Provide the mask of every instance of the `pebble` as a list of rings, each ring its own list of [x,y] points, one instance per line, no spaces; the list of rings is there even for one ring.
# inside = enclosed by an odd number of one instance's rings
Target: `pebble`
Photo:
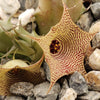
[[[25,10],[25,1],[27,0],[19,0],[20,6],[20,10]]]
[[[57,100],[57,97],[55,95],[51,94],[48,95],[44,97],[40,97],[42,96],[39,97],[39,96],[35,98],[37,99],[35,100]]]
[[[0,17],[4,20],[6,20],[16,13],[19,9],[20,8],[20,4],[18,0],[9,0],[9,3],[8,0],[0,0]]]
[[[34,96],[36,97],[36,100],[38,99],[37,98],[42,98],[37,100],[45,100],[45,99],[48,100],[53,100],[50,98],[52,97],[56,99],[52,99],[55,100],[56,100],[58,95],[59,94],[61,89],[60,90],[60,85],[57,83],[55,83],[55,84],[52,88],[50,92],[47,94],[48,88],[49,90],[50,83],[48,82],[43,82],[43,83],[36,85],[33,90]],[[53,96],[50,96],[51,95]]]
[[[40,70],[41,76],[43,80],[46,80],[46,77],[44,69],[41,67]]]
[[[96,3],[95,3],[91,5],[91,10],[93,14],[93,15],[95,18],[96,19],[100,19],[100,2]]]
[[[88,32],[93,20],[93,18],[91,14],[91,12],[86,12],[88,13],[84,13],[77,22],[77,25],[83,30]]]
[[[91,26],[89,30],[89,33],[96,33],[100,32],[100,20],[98,20],[94,22]]]
[[[8,20],[9,16],[10,15],[5,14],[0,6],[0,21],[1,19],[4,20]]]
[[[100,2],[100,0],[92,0],[93,3],[98,2]]]
[[[43,67],[46,75],[47,80],[50,82],[50,72],[48,64],[44,61],[43,63]]]
[[[93,52],[89,57],[89,64],[92,69],[96,70],[100,70],[100,49],[96,48]]]
[[[6,97],[7,96],[0,96],[0,100],[4,100]]]
[[[38,1],[40,0],[26,0],[25,4],[25,8],[28,9],[32,8],[36,9],[38,5]]]
[[[85,79],[86,79],[88,86],[89,84],[89,89],[94,90],[100,91],[100,71],[91,71],[85,75]]]
[[[34,15],[34,9],[27,9],[26,11],[19,15],[18,22],[17,26],[18,25],[20,25],[24,26],[28,24],[30,22],[34,22],[35,21],[35,17],[31,17]]]
[[[33,96],[29,96],[28,95],[27,100],[35,100],[35,97]]]
[[[25,30],[29,32],[30,33],[34,32],[32,31],[35,30],[36,27],[36,23],[31,23],[33,22],[29,23],[25,26]]]
[[[18,96],[5,96],[7,97],[3,100],[26,100],[22,97]]]
[[[84,94],[88,92],[88,86],[83,76],[78,72],[74,72],[71,76],[69,80],[70,89],[71,88],[72,88],[76,91],[78,95],[80,95]]]
[[[17,26],[18,20],[18,18],[16,18],[12,17],[11,19],[11,23],[16,26]]]
[[[70,89],[67,89],[64,95],[60,100],[75,100],[77,98],[77,94],[72,88],[68,88]]]
[[[92,48],[96,49],[94,48],[100,48],[100,32],[98,33],[96,33],[96,34],[92,40]]]
[[[67,80],[65,79],[62,85],[62,88],[59,94],[59,99],[64,96],[65,93],[68,88],[69,88]]]
[[[33,94],[33,90],[34,86],[32,83],[26,82],[18,82],[16,83],[12,85],[11,84],[10,91],[10,92],[16,95],[30,96],[34,95]]]
[[[9,61],[13,59],[6,58],[2,58],[1,61],[1,65],[5,64]]]
[[[89,91],[88,93],[82,96],[79,96],[78,100],[100,100],[100,92],[93,91]]]

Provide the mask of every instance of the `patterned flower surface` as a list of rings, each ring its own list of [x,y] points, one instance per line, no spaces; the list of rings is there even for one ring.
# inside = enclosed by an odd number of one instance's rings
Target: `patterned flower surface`
[[[81,72],[79,73],[85,74],[86,72],[84,68],[84,63],[83,65],[84,59],[84,58],[86,51],[87,47],[90,45],[90,41],[93,37],[96,34],[92,33],[88,33],[82,30],[76,25],[75,24],[72,20],[69,14],[67,6],[64,3],[64,9],[62,17],[59,23],[51,28],[47,35],[39,37],[30,37],[35,40],[36,40],[43,50],[45,55],[45,59],[49,66],[51,75],[51,84],[49,90],[51,89],[51,88],[55,83],[58,79],[65,75],[68,75],[76,71]]]

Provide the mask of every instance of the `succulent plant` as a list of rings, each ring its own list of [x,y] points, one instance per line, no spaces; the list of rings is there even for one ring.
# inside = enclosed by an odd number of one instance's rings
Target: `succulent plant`
[[[86,11],[86,9],[83,4],[83,0],[64,0],[69,10],[68,10],[71,17],[74,22],[76,22],[82,13]]]
[[[43,60],[45,54],[45,59],[48,64],[50,68],[51,78],[51,83],[48,93],[52,87],[58,79],[65,75],[68,75],[74,72],[74,71],[78,71],[83,74],[85,73],[84,64],[83,66],[83,61],[87,46],[88,46],[90,41],[94,35],[95,34],[90,34],[81,30],[75,25],[70,16],[68,11],[70,11],[70,15],[75,10],[70,10],[76,8],[78,9],[76,16],[74,18],[74,12],[71,16],[75,22],[82,12],[83,7],[82,2],[82,0],[78,0],[78,2],[74,1],[76,6],[69,1],[65,0],[66,5],[67,4],[69,4],[69,10],[65,4],[64,3],[64,11],[63,8],[62,1],[60,0],[40,0],[39,2],[39,6],[35,14],[36,20],[39,27],[39,32],[41,35],[48,34],[44,36],[37,36],[34,30],[31,34],[26,31],[20,26],[18,27],[20,28],[14,28],[12,24],[10,23],[10,19],[8,22],[0,21],[0,34],[6,35],[8,42],[2,41],[6,47],[4,49],[0,48],[1,54],[3,51],[8,53],[3,55],[3,57],[7,56],[11,54],[20,54],[29,57],[34,63],[35,64],[27,65],[26,63],[26,67],[22,67],[22,65],[18,64],[9,68],[7,68],[10,66],[4,67],[5,65],[1,65],[0,68],[0,95],[8,95],[9,93],[9,89],[10,85],[16,82],[25,81],[31,82],[35,84],[41,81],[42,81],[41,76],[39,72],[40,66]],[[81,4],[80,7],[76,5]],[[2,37],[0,37],[0,38],[4,38]],[[6,44],[8,43],[9,45]]]
[[[40,35],[44,35],[47,34],[51,27],[55,25],[60,21],[63,11],[63,7],[62,0],[39,0],[39,4],[35,14],[37,25],[38,23],[39,33]],[[64,2],[68,5],[69,9],[69,13],[70,13],[71,17],[75,23],[79,17],[85,10],[84,6],[83,5],[83,0],[64,0]]]
[[[43,81],[42,76],[41,78],[40,67],[43,60],[44,56],[42,56],[40,60],[39,59],[36,63],[29,65],[27,65],[24,61],[18,60],[17,61],[15,60],[10,61],[3,65],[0,65],[0,95],[8,95],[10,94],[9,89],[11,85],[17,82],[30,82],[34,84],[34,85]]]
[[[12,46],[13,45],[11,40],[7,34],[6,35],[4,31],[0,26],[0,52],[4,53],[8,51]],[[12,26],[9,22],[8,20],[8,22],[4,21],[4,23],[0,22],[0,25],[4,26],[7,25],[5,28],[5,30],[9,30],[13,27]]]
[[[49,92],[51,88],[55,83],[58,79],[65,75],[68,75],[76,71],[77,71],[84,75],[86,72],[84,66],[84,58],[87,48],[90,44],[90,40],[92,39],[95,34],[96,33],[89,33],[82,30],[76,25],[75,24],[72,20],[70,16],[68,11],[69,11],[68,7],[64,4],[64,9],[62,17],[59,23],[52,27],[48,33],[46,34],[48,35],[37,37],[33,37],[27,36],[37,41],[38,44],[40,45],[44,52],[46,62],[48,63],[50,69],[51,77],[51,84],[49,90]]]
[[[9,56],[7,55],[13,54],[13,56],[18,55],[16,54],[24,55],[27,59],[27,57],[31,60],[32,64],[31,62],[28,66],[24,61],[18,60],[14,60],[10,61],[3,65],[0,65],[0,95],[8,95],[10,94],[9,90],[10,86],[16,82],[24,81],[29,82],[33,82],[31,83],[36,84],[43,81],[40,71],[40,67],[43,61],[44,55],[42,50],[40,46],[33,40],[28,37],[24,36],[27,35],[34,36],[35,33],[34,32],[32,33],[31,34],[24,30],[21,26],[16,28],[15,29],[11,23],[10,24],[10,19],[8,22],[2,21],[0,21],[0,36],[1,42],[2,44],[0,46],[0,52],[4,54],[2,57]],[[2,46],[3,43],[4,46]],[[2,40],[5,39],[7,40]],[[4,36],[6,37],[3,37]]]
[[[0,51],[2,51],[0,52],[4,51],[8,52],[2,57],[8,56],[8,55],[13,53],[18,54],[19,54],[29,57],[34,63],[38,61],[41,57],[43,53],[43,52],[40,46],[33,40],[27,37],[24,36],[27,35],[34,36],[34,32],[30,34],[30,33],[24,30],[25,29],[20,26],[19,28],[13,28],[13,26],[10,21],[9,19],[8,22],[2,21],[0,21],[0,25],[2,30],[2,32],[0,32],[1,36],[0,34],[1,38],[3,38],[2,35],[7,36],[4,38],[8,37],[7,38],[4,43],[3,39],[2,41],[1,39],[1,43],[4,44],[5,48],[1,47]],[[7,49],[8,48],[10,49]]]

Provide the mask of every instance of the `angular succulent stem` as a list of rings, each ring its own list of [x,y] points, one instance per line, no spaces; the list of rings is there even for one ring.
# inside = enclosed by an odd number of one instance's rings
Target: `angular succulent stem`
[[[6,57],[10,54],[15,50],[16,50],[16,47],[14,46],[12,46],[10,50],[5,54],[0,58],[2,58]]]

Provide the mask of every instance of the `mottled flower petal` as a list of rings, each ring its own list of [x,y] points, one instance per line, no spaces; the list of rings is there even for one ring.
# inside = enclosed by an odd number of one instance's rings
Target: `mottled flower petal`
[[[83,61],[84,63],[84,57],[86,52],[87,46],[91,45],[90,44],[90,41],[93,37],[96,34],[92,33],[88,33],[82,30],[76,25],[74,23],[71,18],[69,14],[68,9],[64,3],[64,11],[61,19],[59,23],[53,27],[51,29],[47,35],[43,37],[30,37],[37,41],[43,50],[45,55],[45,59],[49,66],[51,75],[51,84],[49,90],[51,89],[51,88],[55,83],[58,79],[65,75],[68,75],[76,71],[80,72],[81,74],[85,74],[86,72],[84,68]],[[53,52],[50,51],[52,48]],[[57,42],[52,42],[55,41]],[[56,47],[58,48],[55,48]]]

